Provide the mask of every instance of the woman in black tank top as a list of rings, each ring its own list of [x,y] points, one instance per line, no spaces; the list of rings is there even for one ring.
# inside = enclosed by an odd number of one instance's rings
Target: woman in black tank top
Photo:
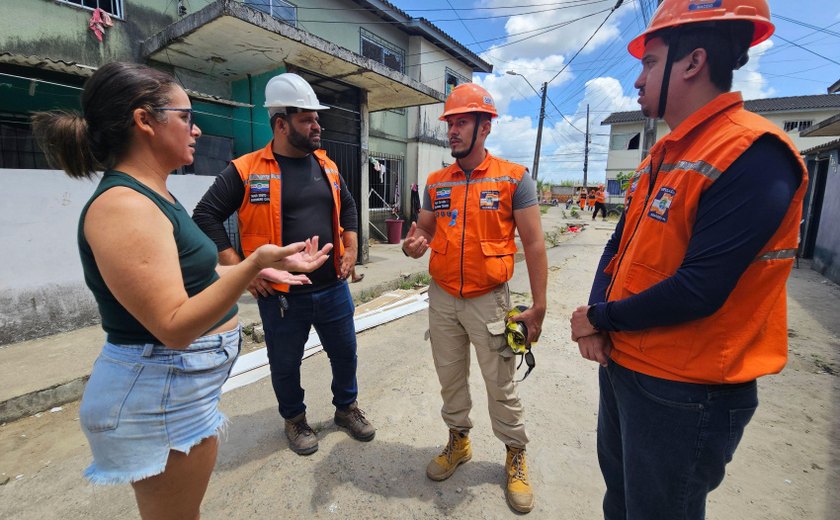
[[[198,518],[200,505],[215,462],[218,431],[226,419],[218,410],[219,392],[238,353],[239,337],[235,303],[247,286],[257,275],[278,282],[282,271],[310,272],[326,262],[329,246],[319,250],[317,238],[283,247],[265,245],[238,265],[219,269],[215,246],[197,227],[165,185],[169,172],[192,162],[200,129],[193,123],[190,99],[170,75],[139,64],[111,63],[100,68],[86,81],[81,100],[83,114],[48,112],[33,115],[33,130],[50,162],[76,178],[93,178],[98,170],[106,172],[80,217],[78,240],[86,280],[99,306],[107,340],[93,370],[80,407],[81,422],[95,459],[85,474],[94,483],[132,483],[142,518]],[[150,402],[159,408],[162,401],[170,408],[150,414]],[[192,384],[177,385],[177,378],[189,378]]]

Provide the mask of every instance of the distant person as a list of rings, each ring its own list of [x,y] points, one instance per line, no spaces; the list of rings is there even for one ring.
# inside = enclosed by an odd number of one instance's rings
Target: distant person
[[[295,243],[305,236],[320,236],[321,243],[334,245],[329,261],[308,276],[312,283],[296,284],[284,279],[279,284],[257,279],[248,289],[257,301],[263,324],[273,387],[290,449],[300,455],[309,455],[318,450],[318,439],[307,420],[300,371],[305,345],[313,325],[330,360],[335,424],[348,430],[353,438],[366,442],[374,439],[375,429],[357,403],[357,347],[354,320],[354,306],[347,282],[357,261],[357,216],[355,202],[336,165],[321,148],[321,132],[318,111],[329,108],[320,104],[311,86],[296,73],[284,73],[270,79],[264,91],[273,138],[264,148],[235,159],[217,178],[195,209],[194,220],[216,244],[222,264],[235,265],[243,260],[233,248],[222,223],[237,211],[243,253],[246,258],[262,243],[281,244]]]
[[[599,185],[597,192],[595,194],[594,210],[592,220],[595,221],[597,216],[599,212],[601,212],[603,220],[606,220],[607,214],[605,202],[606,202],[606,197],[603,185]]]
[[[81,97],[83,116],[62,112],[39,113],[33,116],[33,130],[50,162],[74,178],[94,179],[96,170],[106,171],[82,212],[77,232],[84,277],[98,304],[107,340],[92,370],[80,407],[80,422],[95,459],[84,475],[96,484],[131,483],[142,519],[196,519],[216,459],[218,435],[226,420],[218,408],[221,389],[238,354],[241,342],[236,302],[247,285],[258,275],[270,279],[280,276],[277,270],[312,271],[325,262],[330,245],[318,251],[317,238],[284,246],[262,245],[246,261],[232,268],[219,268],[214,244],[197,228],[180,202],[165,187],[170,172],[193,161],[196,141],[200,135],[187,94],[168,74],[138,64],[112,63],[100,67],[86,82]]]
[[[579,192],[579,206],[582,212],[586,209],[587,195],[586,191],[582,188]]]
[[[748,48],[769,38],[774,30],[766,0],[704,2],[665,0],[659,7],[645,32],[628,44],[631,55],[642,60],[642,70],[635,83],[644,116],[663,119],[670,129],[635,171],[625,201],[625,211],[606,246],[593,283],[589,304],[578,308],[571,317],[572,339],[578,342],[582,357],[601,363],[597,450],[606,487],[603,508],[606,519],[704,519],[707,494],[721,484],[728,465],[758,404],[756,378],[781,371],[787,359],[786,282],[794,261],[807,174],[796,145],[775,124],[745,109],[740,92],[731,92],[733,71],[748,62]]]
[[[447,122],[450,148],[456,163],[429,175],[418,221],[411,226],[402,247],[406,255],[419,259],[431,247],[429,303],[430,336],[433,356],[443,399],[442,417],[449,430],[448,442],[442,453],[429,462],[426,471],[428,478],[437,481],[448,479],[461,464],[470,460],[472,454],[469,433],[473,425],[469,416],[472,404],[469,388],[470,342],[474,345],[477,359],[485,382],[493,433],[506,444],[506,498],[515,511],[528,512],[534,507],[534,496],[528,477],[525,454],[528,438],[525,432],[523,407],[514,385],[515,357],[505,340],[505,317],[510,308],[509,280],[514,271],[515,235],[518,231],[523,246],[534,305],[514,318],[526,324],[529,343],[538,341],[546,309],[547,260],[535,184],[525,167],[492,156],[484,146],[497,113],[491,94],[473,82],[456,86],[447,99],[441,119]]]
[[[594,211],[595,204],[596,198],[595,190],[593,189],[588,190],[586,206],[587,206],[587,211]]]

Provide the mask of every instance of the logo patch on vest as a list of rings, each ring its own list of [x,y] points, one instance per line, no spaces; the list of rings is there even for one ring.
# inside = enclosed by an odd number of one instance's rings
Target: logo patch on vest
[[[437,188],[435,191],[435,198],[433,208],[435,211],[442,210],[446,210],[450,209],[451,205],[451,190],[450,186],[445,188]]]
[[[498,210],[499,208],[500,197],[499,196],[499,191],[482,191],[480,195],[479,206],[481,210]]]
[[[652,202],[648,214],[649,217],[662,222],[667,222],[669,210],[676,192],[674,189],[667,187],[662,187],[655,198]]]
[[[249,182],[249,202],[253,204],[266,204],[270,202],[270,195],[269,180],[261,180],[251,179]]]

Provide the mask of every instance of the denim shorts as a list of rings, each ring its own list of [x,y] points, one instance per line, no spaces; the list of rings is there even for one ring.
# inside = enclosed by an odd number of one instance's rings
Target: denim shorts
[[[241,345],[240,326],[230,331],[201,337],[185,349],[171,349],[161,345],[119,345],[106,342],[95,363],[80,405],[80,422],[93,454],[93,462],[83,474],[94,484],[114,484],[134,482],[163,473],[171,449],[186,453],[204,439],[218,435],[228,419],[218,409],[222,384],[227,380]]]

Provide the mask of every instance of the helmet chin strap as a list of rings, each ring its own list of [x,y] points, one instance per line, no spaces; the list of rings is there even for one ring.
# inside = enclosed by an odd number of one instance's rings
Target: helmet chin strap
[[[475,119],[474,129],[473,133],[471,143],[469,147],[464,156],[465,157],[469,156],[473,150],[476,140],[480,121],[481,113],[476,112],[474,113]]]
[[[669,39],[670,41],[660,89],[658,109],[656,116],[657,118],[664,119],[667,102],[670,78],[676,50],[679,45],[681,31],[679,26],[673,29],[672,35]]]

